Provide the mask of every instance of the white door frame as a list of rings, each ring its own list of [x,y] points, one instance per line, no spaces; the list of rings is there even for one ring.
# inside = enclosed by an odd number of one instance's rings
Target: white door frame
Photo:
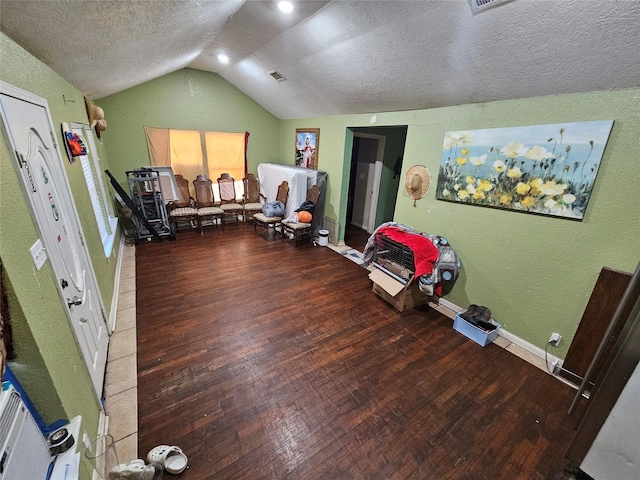
[[[369,224],[362,227],[370,234],[375,230],[375,220],[379,195],[385,147],[386,140],[386,136],[382,135],[358,132],[354,132],[354,137],[374,139],[378,140],[376,158],[374,169],[374,176],[372,186],[372,191],[370,201]],[[352,163],[354,160],[352,157]]]
[[[90,278],[84,280],[90,283],[95,295],[93,300],[97,300],[100,313],[100,317],[106,332],[108,331],[106,311],[91,259],[84,240],[86,237],[83,230],[64,166],[59,144],[56,137],[53,133],[53,124],[47,100],[0,80],[0,92],[19,100],[33,104],[44,109],[51,132],[51,139],[56,151],[54,155],[59,162],[59,175],[56,175],[56,181],[60,183],[59,190],[66,190],[65,194],[69,200],[66,205],[69,215],[73,216],[81,239],[81,249],[78,253]],[[23,191],[27,202],[30,208],[36,230],[46,249],[51,249],[46,243],[47,236],[43,232],[35,201],[24,189],[23,184]],[[84,358],[92,383],[93,389],[98,399],[102,396],[102,387],[104,380],[104,371],[100,372],[102,376],[101,381],[97,381],[91,373],[91,368],[88,363],[88,359]],[[55,280],[56,288],[60,296],[61,305],[73,328],[73,319],[68,306],[66,297],[59,282]],[[9,132],[5,130],[5,137],[9,148],[13,148],[13,141]],[[49,264],[54,271],[54,278],[58,278],[55,269],[50,259]],[[14,158],[14,166],[19,170],[18,160]],[[22,174],[18,170],[18,176],[22,179]],[[15,158],[17,152],[12,152]],[[81,340],[76,337],[77,343]],[[75,329],[71,328],[75,335]],[[108,342],[105,348],[108,349]]]

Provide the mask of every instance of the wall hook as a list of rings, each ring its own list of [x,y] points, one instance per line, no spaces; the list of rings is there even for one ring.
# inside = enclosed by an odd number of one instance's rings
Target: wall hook
[[[65,104],[68,103],[75,103],[76,101],[77,100],[66,99],[65,95],[63,93],[63,100]]]

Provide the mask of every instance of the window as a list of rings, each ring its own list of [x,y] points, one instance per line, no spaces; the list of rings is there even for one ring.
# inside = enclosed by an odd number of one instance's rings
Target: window
[[[71,130],[82,138],[87,149],[87,155],[81,156],[81,163],[85,179],[89,192],[93,210],[103,246],[105,257],[109,258],[112,252],[117,224],[117,218],[114,214],[104,183],[97,147],[95,141],[93,129],[88,125],[76,123],[70,123]]]
[[[240,180],[246,175],[245,160],[245,133],[204,132],[206,157],[207,155],[209,177],[213,180],[217,179],[222,173],[229,173],[235,180]]]
[[[170,166],[175,174],[181,175],[189,181],[192,190],[192,181],[200,174],[206,174],[214,183],[214,192],[217,196],[215,180],[223,173],[229,173],[236,181],[236,189],[237,195],[242,196],[242,179],[246,173],[246,147],[249,133],[245,132],[237,133],[190,130],[181,130],[144,127],[148,145],[151,165]]]

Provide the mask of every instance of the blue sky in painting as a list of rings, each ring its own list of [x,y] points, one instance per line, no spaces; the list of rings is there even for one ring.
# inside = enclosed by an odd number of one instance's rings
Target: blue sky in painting
[[[587,145],[590,140],[594,140],[594,152],[597,144],[602,152],[603,151],[613,123],[612,119],[604,121],[578,122],[513,127],[471,130],[472,137],[471,146],[501,147],[511,142],[520,142],[530,147],[537,145],[548,146],[554,143],[546,141],[550,138],[560,140],[559,128],[564,128],[563,139],[563,145]],[[454,132],[447,132],[446,135]]]

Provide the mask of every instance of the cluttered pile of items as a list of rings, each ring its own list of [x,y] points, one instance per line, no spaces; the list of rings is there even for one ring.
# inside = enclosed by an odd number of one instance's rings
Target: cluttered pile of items
[[[374,283],[374,291],[402,311],[428,301],[430,297],[438,297],[451,288],[458,277],[461,264],[458,256],[445,237],[420,232],[411,227],[398,223],[388,222],[379,226],[370,237],[363,252],[363,259],[365,266],[373,264],[375,269],[369,276]]]

